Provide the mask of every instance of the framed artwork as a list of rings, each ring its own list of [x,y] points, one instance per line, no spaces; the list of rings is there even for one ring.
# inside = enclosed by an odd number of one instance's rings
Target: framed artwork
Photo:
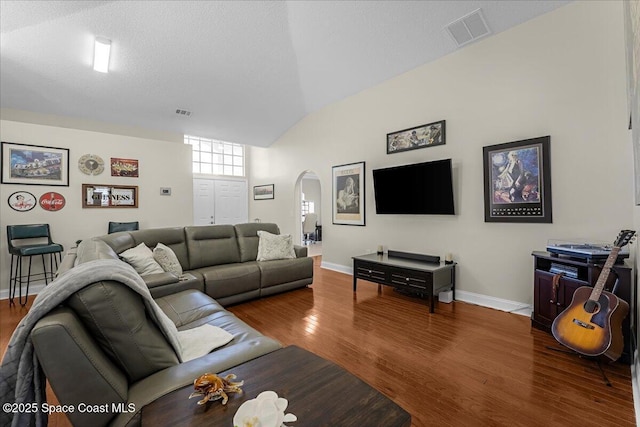
[[[82,208],[138,208],[138,186],[107,185],[82,184]]]
[[[33,209],[37,204],[36,197],[31,193],[24,191],[19,191],[11,194],[8,199],[8,203],[11,208],[16,211],[23,212],[29,211]]]
[[[445,120],[435,122],[395,132],[387,134],[387,154],[389,154],[423,148],[440,145],[444,145],[446,141],[446,133]]]
[[[64,186],[69,186],[69,149],[13,143],[9,142],[1,142],[2,183],[9,184]]]
[[[511,222],[552,223],[550,163],[550,136],[536,138],[483,147],[485,211],[485,222]]]
[[[267,185],[253,186],[253,196],[254,200],[259,200],[274,199],[274,184]]]
[[[111,176],[132,177],[139,177],[139,169],[138,160],[132,159],[115,158],[111,158]]]
[[[332,214],[333,224],[365,226],[365,162],[354,163],[336,166],[332,167],[332,187],[333,191]]]

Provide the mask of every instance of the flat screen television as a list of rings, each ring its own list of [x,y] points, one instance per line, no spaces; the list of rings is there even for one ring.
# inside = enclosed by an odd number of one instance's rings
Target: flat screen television
[[[441,160],[373,170],[373,176],[376,214],[419,214],[454,215],[453,185],[452,178],[452,166],[451,159]]]

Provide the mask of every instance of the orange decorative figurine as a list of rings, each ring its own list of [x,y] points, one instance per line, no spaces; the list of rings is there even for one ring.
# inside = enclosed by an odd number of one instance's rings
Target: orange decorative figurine
[[[222,398],[222,404],[224,405],[228,402],[228,397],[227,393],[242,393],[242,389],[239,387],[243,385],[244,381],[236,382],[231,382],[231,380],[235,379],[237,375],[230,374],[222,378],[217,375],[209,373],[206,373],[194,380],[194,387],[195,391],[189,396],[189,399],[196,396],[204,396],[204,398],[196,403],[202,405],[209,401],[216,400]]]

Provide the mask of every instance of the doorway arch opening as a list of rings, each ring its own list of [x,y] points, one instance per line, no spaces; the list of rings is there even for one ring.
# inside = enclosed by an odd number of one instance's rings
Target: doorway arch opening
[[[294,220],[296,223],[294,228],[296,232],[295,236],[297,244],[306,245],[309,249],[309,256],[321,255],[322,227],[322,189],[320,180],[317,174],[311,170],[305,170],[299,174],[295,184],[294,195]],[[314,233],[306,233],[307,240],[303,231],[303,225],[305,216],[310,213],[316,215],[316,227]]]

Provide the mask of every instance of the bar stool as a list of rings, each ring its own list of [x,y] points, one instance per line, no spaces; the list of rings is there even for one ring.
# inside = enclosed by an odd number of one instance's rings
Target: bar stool
[[[109,222],[108,227],[108,235],[116,232],[125,231],[134,231],[139,229],[139,221],[133,222]]]
[[[9,301],[10,305],[14,305],[14,299],[17,286],[19,290],[19,302],[22,306],[26,306],[30,281],[33,276],[33,280],[45,280],[45,285],[47,285],[49,280],[53,280],[55,272],[53,268],[54,261],[56,270],[57,270],[59,261],[61,261],[61,254],[63,250],[63,246],[52,241],[48,224],[31,224],[27,225],[8,225],[7,230],[8,248],[11,255],[10,280],[10,296]],[[37,273],[31,274],[32,256],[42,255],[43,273]],[[23,258],[29,257],[28,275],[23,275],[22,268]],[[26,290],[24,300],[22,298],[22,283],[26,281]],[[47,268],[45,257],[47,253],[49,256],[49,271]]]

